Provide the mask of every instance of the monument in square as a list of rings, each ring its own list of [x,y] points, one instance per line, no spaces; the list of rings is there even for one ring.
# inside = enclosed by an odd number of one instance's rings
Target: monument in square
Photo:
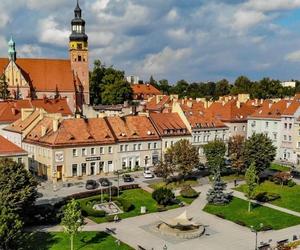
[[[175,218],[167,219],[160,218],[161,221],[157,226],[159,232],[164,235],[177,237],[183,239],[192,239],[197,238],[203,235],[205,231],[205,227],[201,223],[193,221],[193,218],[188,218],[187,215],[187,211],[184,211],[183,213],[176,217]]]

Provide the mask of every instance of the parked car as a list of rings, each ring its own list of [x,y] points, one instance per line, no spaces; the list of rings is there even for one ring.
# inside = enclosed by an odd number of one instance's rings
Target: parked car
[[[123,181],[126,182],[133,182],[134,180],[134,179],[131,175],[127,174],[125,174],[121,177],[123,177]]]
[[[106,187],[112,185],[112,183],[106,178],[100,178],[99,181],[100,185],[104,187]]]
[[[92,190],[97,188],[97,182],[94,180],[87,180],[86,185],[85,187],[87,188],[85,189]]]
[[[154,174],[149,170],[145,170],[147,171],[144,171],[143,175],[145,176],[143,177],[147,179],[154,178]]]
[[[292,170],[291,173],[291,175],[293,178],[300,179],[300,171],[298,170]]]

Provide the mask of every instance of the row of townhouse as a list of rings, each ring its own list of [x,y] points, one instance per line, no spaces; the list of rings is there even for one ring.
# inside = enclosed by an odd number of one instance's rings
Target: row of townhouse
[[[285,99],[274,101],[270,100],[266,100],[261,107],[248,117],[247,131],[247,138],[256,133],[264,133],[272,140],[273,144],[276,148],[276,155],[275,160],[284,163],[292,165],[300,165],[300,123],[299,119],[300,115],[300,101],[299,96],[296,95],[293,99]]]

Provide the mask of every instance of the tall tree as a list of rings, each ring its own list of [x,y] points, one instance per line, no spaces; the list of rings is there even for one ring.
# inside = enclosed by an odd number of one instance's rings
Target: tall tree
[[[249,93],[251,92],[252,84],[252,82],[245,76],[240,76],[235,80],[234,87],[232,89],[232,94]]]
[[[103,65],[102,64],[100,60],[95,60],[94,62],[94,66],[93,71],[90,72],[90,103],[96,105],[101,103],[101,98],[102,84],[102,80],[104,76],[105,72],[105,66]]]
[[[20,216],[24,217],[28,208],[33,205],[37,196],[37,182],[30,172],[26,170],[23,164],[16,163],[12,160],[8,159],[0,159],[0,204],[6,207],[11,208],[19,212]]]
[[[74,238],[79,231],[83,225],[83,217],[81,213],[80,205],[77,201],[73,199],[64,207],[62,222],[61,223],[64,229],[64,232],[70,236],[70,238],[71,250],[75,249],[74,248]]]
[[[8,85],[5,74],[3,74],[0,78],[0,98],[4,100],[8,99],[10,95],[10,93],[8,89]]]
[[[245,175],[246,187],[246,195],[248,199],[248,212],[252,211],[251,210],[251,200],[253,197],[255,193],[255,190],[257,186],[257,181],[258,179],[255,164],[253,163],[251,163],[249,167],[246,171]]]
[[[162,177],[166,182],[167,178],[174,174],[175,170],[172,165],[171,165],[169,161],[164,160],[159,162],[155,165],[155,174]]]
[[[189,86],[189,83],[184,80],[179,80],[181,81],[178,81],[172,89],[172,93],[179,95],[180,98],[187,96],[187,90]]]
[[[215,173],[220,172],[222,166],[223,167],[225,163],[225,160],[226,146],[224,142],[220,140],[216,140],[211,142],[210,142],[205,145],[204,144],[203,150],[204,148],[204,153],[206,157],[207,163],[209,167],[211,172],[215,174]]]
[[[274,160],[276,153],[276,147],[272,144],[272,140],[266,135],[261,133],[257,134],[254,134],[245,141],[245,144],[243,150],[243,155],[244,163],[246,167],[249,167],[251,163],[254,163],[256,167],[257,172],[259,173],[263,171],[269,167],[271,162]]]
[[[243,150],[245,139],[243,136],[238,135],[229,138],[228,147],[228,152],[231,162],[232,167],[234,168],[240,173],[243,171],[244,167],[243,154]]]
[[[0,249],[6,250],[19,249],[22,244],[23,236],[23,224],[24,224],[18,213],[11,208],[4,206],[0,205]]]
[[[216,97],[225,96],[223,95],[228,95],[230,92],[230,85],[228,81],[229,80],[223,79],[219,81],[216,84],[216,89],[215,93]]]
[[[167,79],[163,79],[159,81],[158,86],[159,90],[160,90],[164,93],[162,94],[169,95],[171,92],[170,93],[171,87],[169,84],[169,83]]]
[[[153,86],[158,89],[159,89],[158,83],[157,82],[151,74],[149,81],[149,84]]]
[[[167,149],[167,151],[165,155],[165,159],[168,163],[172,165],[175,170],[180,174],[184,176],[191,172],[199,163],[199,154],[197,148],[192,145],[188,140],[181,140],[177,142],[174,145]]]

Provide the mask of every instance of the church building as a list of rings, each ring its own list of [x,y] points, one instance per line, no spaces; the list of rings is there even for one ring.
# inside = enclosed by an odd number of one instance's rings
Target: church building
[[[10,98],[19,99],[39,99],[47,97],[51,99],[61,97],[66,98],[71,109],[74,112],[81,113],[83,104],[89,104],[89,69],[88,46],[88,37],[85,33],[85,20],[82,19],[82,11],[77,1],[76,7],[74,11],[74,18],[71,22],[71,34],[69,38],[69,59],[49,59],[27,58],[18,58],[15,43],[11,37],[8,46],[8,58],[0,58],[0,73],[3,79],[7,82],[10,93]]]

